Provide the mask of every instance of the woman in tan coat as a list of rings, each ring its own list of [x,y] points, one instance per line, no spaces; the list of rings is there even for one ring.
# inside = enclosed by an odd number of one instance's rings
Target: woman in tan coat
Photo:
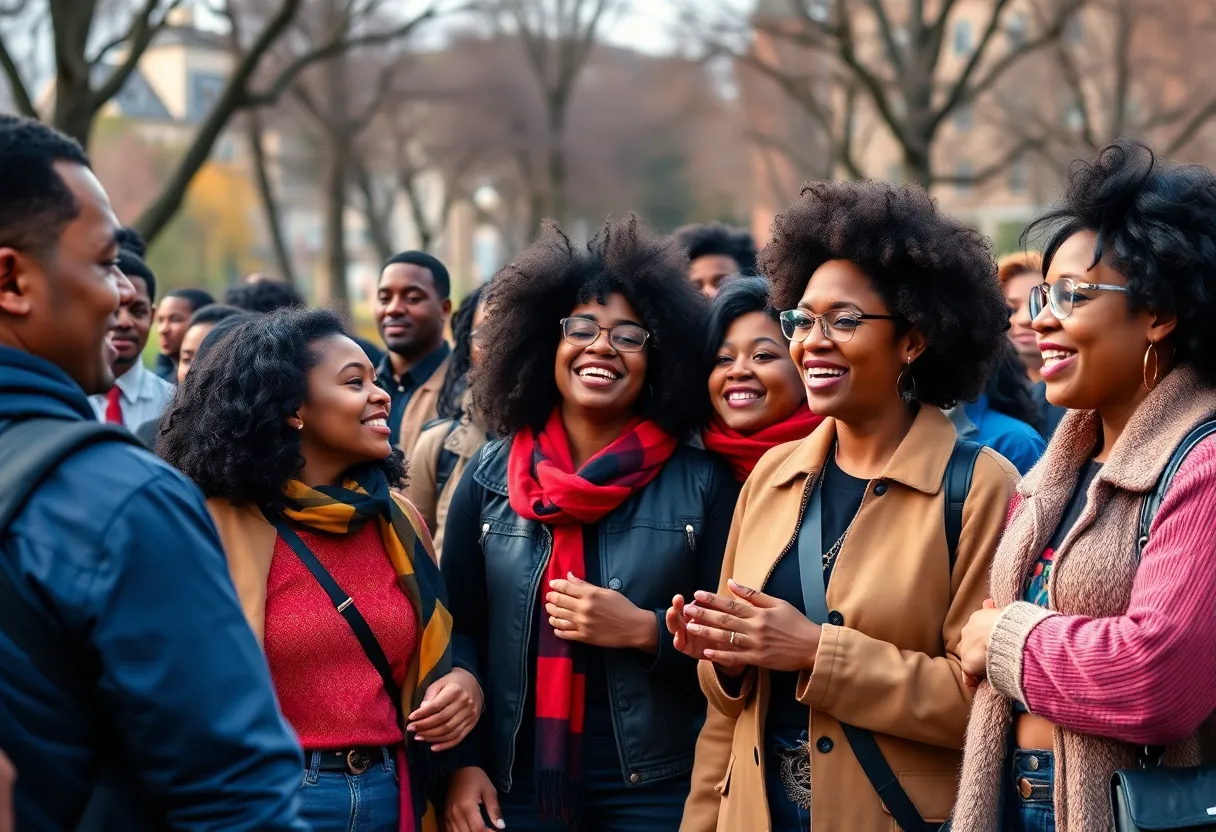
[[[454,347],[438,397],[437,412],[439,418],[425,426],[411,454],[406,495],[422,516],[432,534],[437,558],[441,558],[444,529],[451,499],[466,467],[489,438],[487,429],[472,408],[467,388],[467,374],[478,362],[479,353],[478,334],[485,319],[484,284],[468,294],[453,317],[452,328]]]
[[[774,448],[759,462],[738,501],[718,592],[697,591],[693,602],[677,596],[667,617],[677,648],[700,659],[699,678],[711,706],[696,752],[693,788],[682,825],[683,830],[877,832],[941,822],[950,814],[970,698],[956,654],[961,628],[985,598],[988,568],[1017,478],[1013,467],[989,449],[957,444],[955,430],[938,408],[976,396],[1003,344],[1006,315],[990,253],[979,235],[941,215],[925,191],[882,184],[821,182],[805,186],[798,201],[774,220],[772,241],[761,255],[792,357],[802,373],[811,410],[829,418],[807,439]],[[880,797],[858,758],[876,743],[876,769],[885,765],[898,785]],[[950,467],[971,479],[960,513],[947,508],[945,484]],[[950,523],[956,523],[957,545],[948,543]]]

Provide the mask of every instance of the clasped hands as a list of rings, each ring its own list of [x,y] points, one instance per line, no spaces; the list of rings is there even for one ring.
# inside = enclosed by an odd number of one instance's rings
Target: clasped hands
[[[683,596],[677,594],[666,614],[666,624],[677,650],[696,659],[712,661],[726,675],[739,676],[748,665],[781,671],[813,670],[822,629],[789,603],[729,580],[727,594],[697,591],[692,602],[686,602]]]

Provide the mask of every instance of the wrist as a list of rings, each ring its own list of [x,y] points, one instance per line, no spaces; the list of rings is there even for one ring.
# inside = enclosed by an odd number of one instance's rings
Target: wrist
[[[657,654],[659,646],[659,636],[657,618],[653,611],[643,609],[635,607],[636,613],[633,617],[635,623],[631,628],[629,646],[653,655]]]
[[[803,660],[801,669],[809,672],[813,672],[815,666],[817,653],[822,634],[822,627],[813,624],[805,640],[806,646],[802,653]]]

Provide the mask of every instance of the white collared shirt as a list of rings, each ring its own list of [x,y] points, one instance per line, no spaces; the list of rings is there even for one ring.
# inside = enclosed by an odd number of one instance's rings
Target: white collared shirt
[[[121,390],[120,399],[124,425],[129,431],[134,431],[141,425],[159,416],[174,392],[174,386],[146,369],[140,361],[116,380],[116,386]],[[103,394],[90,396],[89,398],[99,421],[104,422],[107,406],[107,397]]]

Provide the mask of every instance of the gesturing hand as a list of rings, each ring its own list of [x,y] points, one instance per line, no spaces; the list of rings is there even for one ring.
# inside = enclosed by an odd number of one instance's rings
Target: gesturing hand
[[[812,670],[822,629],[788,603],[729,580],[729,596],[701,591],[695,592],[695,603],[684,606],[684,615],[691,620],[686,626],[688,633],[712,645],[702,650],[705,658],[724,668],[733,668],[749,665],[782,671]]]
[[[995,608],[995,603],[990,599],[984,602],[983,608],[974,612],[961,632],[958,654],[963,673],[970,686],[975,687],[986,675],[988,650],[993,628],[1003,609]]]
[[[651,611],[640,609],[619,592],[590,584],[569,573],[567,579],[550,581],[550,590],[545,597],[549,622],[558,638],[609,648],[635,648],[655,652],[658,646],[658,631],[654,615]]]
[[[456,668],[432,684],[428,689],[420,706],[409,715],[406,730],[414,735],[417,740],[431,744],[434,752],[445,751],[459,744],[476,725],[483,708],[483,693],[475,677],[463,668]]]

